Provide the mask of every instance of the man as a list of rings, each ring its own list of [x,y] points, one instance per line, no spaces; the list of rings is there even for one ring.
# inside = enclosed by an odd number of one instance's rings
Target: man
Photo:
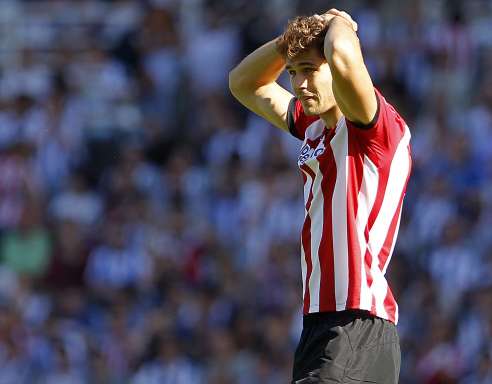
[[[347,13],[333,9],[321,16],[299,17],[289,22],[284,33],[247,56],[230,74],[230,88],[233,95],[244,105],[273,124],[303,141],[298,162],[304,182],[305,218],[301,236],[301,261],[303,285],[303,330],[294,360],[293,383],[397,383],[400,369],[400,354],[399,341],[395,326],[398,320],[398,307],[384,276],[393,250],[399,226],[402,204],[411,167],[408,126],[396,111],[374,87],[364,63],[357,35],[357,25]],[[295,97],[275,82],[284,68],[288,71]]]

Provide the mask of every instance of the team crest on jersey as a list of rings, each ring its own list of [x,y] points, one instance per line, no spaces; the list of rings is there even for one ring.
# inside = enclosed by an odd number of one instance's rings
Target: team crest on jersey
[[[324,139],[325,138],[321,139],[318,144],[315,148],[310,146],[309,143],[306,142],[301,149],[301,152],[298,158],[298,165],[300,166],[302,165],[311,159],[315,158],[323,154],[325,150]]]

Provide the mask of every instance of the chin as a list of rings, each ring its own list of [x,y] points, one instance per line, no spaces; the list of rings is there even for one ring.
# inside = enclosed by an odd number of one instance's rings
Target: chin
[[[317,107],[309,106],[303,106],[303,108],[305,115],[310,116],[312,116],[319,115],[319,111]]]

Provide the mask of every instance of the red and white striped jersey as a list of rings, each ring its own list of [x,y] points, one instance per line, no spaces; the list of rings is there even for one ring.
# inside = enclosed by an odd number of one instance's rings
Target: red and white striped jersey
[[[304,183],[305,217],[301,237],[301,259],[303,286],[304,314],[349,309],[362,309],[396,324],[398,320],[398,306],[384,276],[394,248],[400,221],[403,200],[411,168],[410,131],[404,120],[376,89],[378,101],[378,113],[370,126],[361,128],[342,117],[334,128],[328,129],[318,116],[305,116],[300,102],[294,98],[290,105],[288,123],[291,133],[303,141],[298,161]]]

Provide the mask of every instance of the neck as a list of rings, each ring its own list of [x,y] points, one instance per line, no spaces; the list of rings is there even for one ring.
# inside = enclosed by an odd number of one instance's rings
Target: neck
[[[332,108],[325,112],[319,115],[320,117],[324,122],[327,128],[334,128],[336,125],[339,119],[342,117],[342,113],[336,104],[332,107]]]

